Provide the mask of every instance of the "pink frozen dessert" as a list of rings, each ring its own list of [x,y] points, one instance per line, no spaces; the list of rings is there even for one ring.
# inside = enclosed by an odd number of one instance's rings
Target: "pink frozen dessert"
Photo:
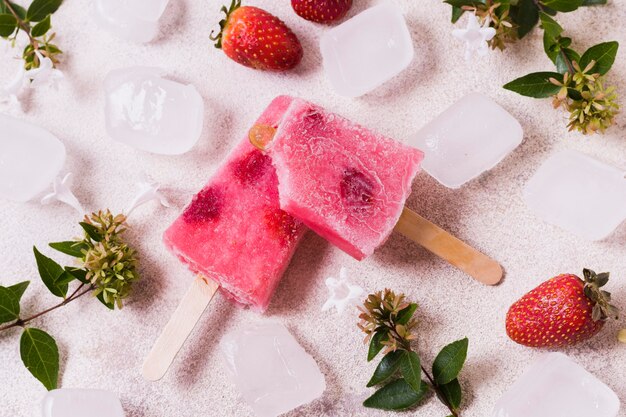
[[[376,133],[301,99],[294,99],[284,117],[267,149],[276,169],[281,208],[303,222],[311,229],[355,258],[360,260],[372,254],[388,237],[401,216],[405,202],[411,191],[411,184],[418,171],[423,152]]]
[[[165,232],[164,239],[166,246],[195,272],[219,283],[223,292],[232,299],[261,311],[265,310],[298,244],[307,227],[279,208],[278,181],[270,157],[251,145],[247,136],[235,148],[207,185],[197,194],[179,217]],[[292,101],[290,97],[282,96],[273,100],[256,123],[276,127],[280,124],[284,114]]]

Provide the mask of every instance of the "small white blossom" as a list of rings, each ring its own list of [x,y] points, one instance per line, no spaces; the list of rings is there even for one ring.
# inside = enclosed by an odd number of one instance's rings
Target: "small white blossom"
[[[79,212],[82,216],[85,212],[84,209],[78,200],[72,192],[70,188],[71,184],[72,173],[67,173],[63,178],[57,177],[53,183],[53,192],[48,194],[42,198],[41,203],[44,204],[48,204],[55,200],[62,202],[69,205]]]
[[[51,59],[42,55],[38,50],[36,53],[40,63],[40,67],[26,71],[26,78],[30,80],[30,84],[31,88],[35,88],[48,85],[56,89],[60,80],[64,78],[63,72],[55,68]]]
[[[485,56],[488,52],[489,47],[487,42],[495,36],[496,32],[495,28],[489,27],[489,19],[485,22],[484,26],[480,26],[477,16],[474,14],[469,14],[467,26],[465,29],[454,29],[452,33],[453,36],[465,42],[465,59],[469,61],[476,53],[480,56]]]
[[[360,303],[361,298],[365,291],[361,287],[352,284],[347,281],[347,271],[345,267],[342,267],[340,271],[340,279],[338,280],[330,276],[326,281],[326,285],[330,294],[329,298],[323,306],[321,311],[326,311],[334,307],[335,307],[340,314],[344,312],[349,306],[355,306]]]
[[[20,101],[19,100],[19,96],[21,93],[27,82],[23,65],[20,64],[18,71],[12,79],[5,85],[0,88],[0,107],[9,112],[10,113],[18,113],[22,110]]]
[[[162,205],[166,207],[170,207],[170,203],[163,194],[159,191],[160,185],[150,180],[144,172],[141,179],[137,184],[139,191],[135,197],[134,197],[129,206],[124,212],[128,216],[138,207],[152,200],[157,200]]]

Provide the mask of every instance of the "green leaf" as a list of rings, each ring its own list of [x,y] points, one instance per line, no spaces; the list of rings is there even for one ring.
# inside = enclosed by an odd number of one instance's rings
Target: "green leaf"
[[[462,399],[462,391],[458,379],[455,378],[447,384],[442,385],[438,386],[439,389],[445,400],[442,402],[446,402],[451,405],[453,409],[458,410],[460,406]],[[441,398],[437,392],[437,395]]]
[[[607,2],[607,0],[584,0],[582,6],[605,5]]]
[[[84,255],[82,251],[84,250],[88,250],[88,246],[84,242],[70,241],[66,241],[62,242],[54,242],[49,244],[50,247],[58,251],[76,258],[82,258]]]
[[[556,39],[560,36],[564,29],[551,17],[547,14],[542,12],[541,11],[540,16],[541,25],[544,30],[545,34],[551,38],[556,42]]]
[[[100,242],[102,239],[102,237],[95,226],[85,222],[81,222],[79,223],[89,237],[96,242]]]
[[[56,389],[58,380],[59,360],[58,348],[54,339],[44,331],[34,328],[26,328],[21,336],[20,345],[20,352],[21,358],[24,364],[34,377],[38,379],[48,390]]]
[[[115,304],[114,306],[114,302],[106,302],[104,298],[103,292],[102,292],[98,294],[96,298],[104,305],[109,309],[112,310],[114,310]]]
[[[596,60],[596,64],[593,68],[593,73],[599,73],[602,75],[606,74],[611,68],[615,60],[617,52],[619,47],[619,43],[615,41],[611,41],[595,45],[590,48],[584,53],[580,59],[579,65],[583,70],[592,60]]]
[[[462,8],[453,6],[452,9],[451,23],[456,23],[464,13],[464,11]]]
[[[367,388],[381,383],[390,377],[398,370],[404,351],[397,350],[388,353],[385,355],[377,367],[372,377],[367,384]]]
[[[415,312],[418,307],[418,305],[414,303],[411,303],[410,305],[399,312],[397,317],[396,322],[403,325],[406,325],[409,321]]]
[[[59,285],[68,284],[76,279],[76,277],[72,274],[66,271],[65,270],[57,280],[57,284]]]
[[[532,73],[512,81],[502,87],[509,90],[525,96],[537,98],[546,98],[552,96],[558,92],[560,88],[558,85],[552,84],[549,80],[549,78],[561,79],[562,78],[561,74],[554,72],[540,72],[536,73]]]
[[[519,1],[516,7],[511,7],[511,18],[518,26],[518,35],[520,39],[527,35],[536,25],[539,20],[539,10],[533,0],[519,0]]]
[[[433,373],[433,377],[437,385],[442,385],[447,384],[457,377],[463,366],[467,355],[469,340],[465,338],[445,346],[437,356],[432,367]]]
[[[401,373],[403,377],[406,381],[413,389],[416,393],[420,392],[421,388],[421,366],[420,359],[417,353],[412,351],[406,351],[401,360],[400,367]]]
[[[30,281],[24,281],[17,284],[11,285],[13,286],[8,287],[14,294],[17,297],[18,301],[20,300],[30,283]]]
[[[9,1],[8,3],[13,11],[19,18],[24,20],[26,17],[26,11],[23,7],[19,5]],[[0,14],[8,14],[12,15],[11,11],[7,5],[4,1],[0,1]]]
[[[13,15],[7,14],[0,14],[0,37],[7,37],[11,35],[15,32],[17,25],[17,21]]]
[[[6,323],[11,322],[18,319],[20,310],[19,299],[16,295],[14,291],[9,288],[4,287],[0,286],[0,323]]]
[[[584,0],[541,0],[542,5],[543,5],[559,12],[570,12],[575,10],[579,8],[582,4]]]
[[[44,35],[47,33],[51,26],[51,22],[50,15],[47,16],[47,17],[42,20],[33,27],[31,31],[31,36],[35,37],[39,37]]]
[[[422,382],[418,393],[403,379],[398,379],[386,385],[378,390],[363,403],[364,407],[386,410],[403,410],[414,406],[424,398],[429,389],[427,384]]]
[[[33,247],[34,252],[40,276],[41,276],[42,280],[48,289],[55,295],[59,297],[64,297],[67,293],[68,287],[67,283],[58,283],[58,280],[65,271],[59,264],[39,252],[36,247]]]
[[[387,331],[377,331],[371,339],[368,351],[368,356],[367,360],[370,361],[382,350],[384,346],[381,342],[387,339]]]
[[[569,48],[565,48],[560,51],[557,56],[555,62],[558,72],[562,74],[566,72],[572,72],[569,67],[568,63],[573,61],[580,62],[580,57],[577,52]]]
[[[444,2],[454,7],[460,8],[464,6],[469,6],[474,7],[486,4],[484,0],[445,0]]]
[[[82,283],[86,284],[90,284],[90,283],[87,279],[86,274],[87,276],[87,271],[84,269],[82,269],[74,267],[65,267],[65,271],[73,276]]]
[[[34,22],[38,22],[43,20],[49,15],[55,12],[62,4],[63,0],[34,0],[28,8],[26,15],[27,20]]]

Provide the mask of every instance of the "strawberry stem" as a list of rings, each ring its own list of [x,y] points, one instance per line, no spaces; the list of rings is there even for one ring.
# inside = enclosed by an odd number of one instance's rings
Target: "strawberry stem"
[[[226,8],[227,7],[222,5],[221,12],[225,13],[225,18],[219,22],[220,30],[218,34],[214,35],[215,30],[211,32],[209,39],[215,42],[215,48],[220,49],[222,48],[222,42],[223,34],[224,30],[227,25],[230,15],[241,6],[241,0],[232,0],[230,7]]]

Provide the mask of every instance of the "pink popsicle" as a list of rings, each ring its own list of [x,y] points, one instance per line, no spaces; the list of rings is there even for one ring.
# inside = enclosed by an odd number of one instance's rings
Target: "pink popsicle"
[[[411,184],[419,169],[419,164],[423,158],[422,152],[370,131],[340,116],[330,113],[315,105],[300,99],[294,99],[268,148],[279,179],[280,207],[302,221],[313,230],[355,258],[360,260],[372,254],[391,234],[402,213],[406,199],[411,191]]]
[[[240,303],[261,311],[265,310],[276,287],[306,229],[302,223],[280,209],[277,188],[278,182],[270,157],[251,145],[245,136],[205,187],[194,198],[182,214],[165,232],[164,241],[167,247],[194,271],[220,284],[223,293]],[[273,101],[255,123],[277,127],[293,98],[282,96]]]

